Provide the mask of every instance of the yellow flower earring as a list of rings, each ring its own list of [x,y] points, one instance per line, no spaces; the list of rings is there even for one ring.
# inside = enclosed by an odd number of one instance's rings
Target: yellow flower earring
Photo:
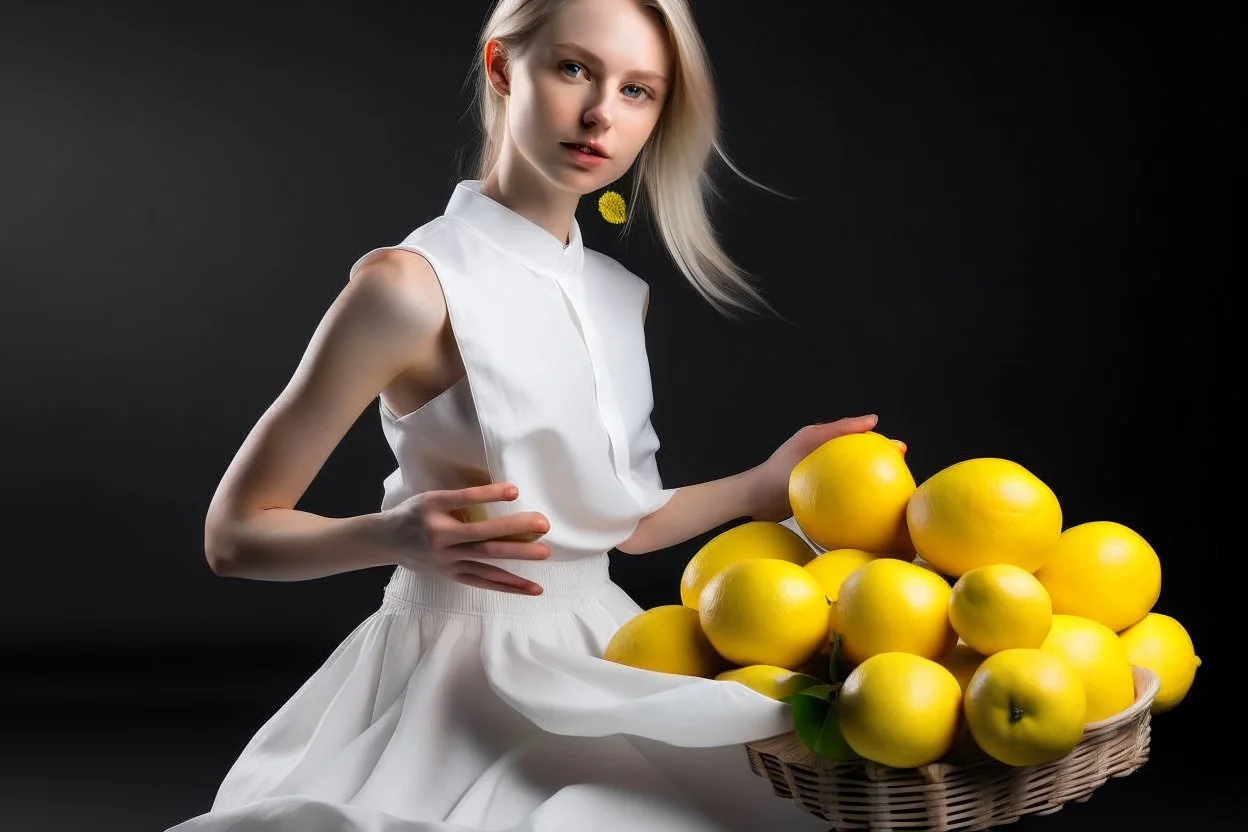
[[[627,217],[627,210],[624,198],[617,192],[608,190],[601,195],[598,201],[598,209],[605,220],[613,224],[621,224],[625,222]]]

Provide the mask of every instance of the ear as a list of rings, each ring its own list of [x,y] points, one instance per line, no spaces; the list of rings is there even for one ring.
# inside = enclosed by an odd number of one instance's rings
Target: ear
[[[499,41],[492,39],[487,42],[485,49],[484,65],[488,81],[495,92],[502,96],[506,96],[509,92],[508,65],[506,51]]]

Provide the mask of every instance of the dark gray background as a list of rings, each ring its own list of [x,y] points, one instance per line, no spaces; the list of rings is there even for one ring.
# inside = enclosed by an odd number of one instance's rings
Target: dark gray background
[[[766,317],[726,322],[695,295],[642,224],[625,240],[585,201],[579,215],[588,245],[614,255],[653,286],[648,332],[664,482],[679,487],[755,466],[802,424],[877,411],[880,431],[906,440],[916,479],[972,455],[1018,460],[1055,489],[1067,524],[1111,518],[1143,533],[1163,559],[1162,610],[1186,624],[1205,662],[1187,702],[1154,722],[1154,758],[1144,770],[1050,819],[1025,820],[1018,829],[1090,828],[1111,817],[1143,830],[1232,811],[1194,743],[1243,729],[1232,716],[1232,641],[1224,635],[1239,552],[1233,504],[1238,421],[1227,394],[1239,372],[1230,367],[1230,200],[1238,200],[1228,126],[1238,14],[1199,7],[1093,15],[1032,3],[776,3],[749,5],[695,3],[719,81],[726,148],[740,169],[796,200],[776,198],[718,169],[717,228],[729,251],[796,327]],[[0,6],[0,251],[4,403],[6,574],[0,584],[1,699],[14,762],[0,794],[30,829],[83,828],[72,813],[94,811],[98,828],[157,829],[205,809],[225,768],[253,731],[380,601],[388,569],[291,584],[216,579],[203,561],[203,516],[220,476],[255,421],[285,384],[354,259],[441,214],[473,135],[465,80],[484,3],[263,4],[83,2]],[[383,478],[395,467],[372,406],[339,446],[298,507],[334,517],[377,511]],[[678,602],[679,571],[710,533],[646,558],[612,554],[615,579],[644,607]]]

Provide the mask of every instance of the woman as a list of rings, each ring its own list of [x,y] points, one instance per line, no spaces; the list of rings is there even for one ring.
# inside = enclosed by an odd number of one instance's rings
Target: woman
[[[750,771],[742,743],[790,730],[788,707],[737,683],[639,670],[600,658],[612,634],[642,609],[608,578],[608,550],[641,554],[670,547],[739,517],[792,522],[786,483],[795,464],[829,438],[874,427],[873,415],[804,427],[755,469],[712,482],[664,489],[658,474],[649,369],[642,330],[649,285],[610,258],[584,247],[574,213],[580,197],[620,179],[633,165],[674,258],[693,285],[717,308],[754,293],[715,244],[702,209],[705,163],[715,142],[714,99],[706,57],[685,0],[502,0],[487,21],[478,55],[484,143],[478,178],[458,183],[443,214],[412,232],[401,244],[372,250],[352,266],[349,282],[321,322],[293,378],[240,448],[211,503],[206,530],[206,556],[217,574],[265,580],[304,580],[382,564],[395,567],[381,604],[251,739],[224,779],[211,811],[174,827],[177,832],[268,830],[442,831],[449,830],[822,830],[827,828]],[[384,431],[398,461],[377,515],[325,519],[293,508],[341,437],[377,397]]]

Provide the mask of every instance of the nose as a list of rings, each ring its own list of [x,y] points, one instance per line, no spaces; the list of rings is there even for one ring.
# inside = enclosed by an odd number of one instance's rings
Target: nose
[[[583,123],[587,126],[597,126],[604,129],[608,128],[612,125],[613,119],[610,113],[605,95],[594,100],[583,116]]]
[[[595,110],[587,113],[583,120],[583,124],[587,127],[597,127],[605,130],[611,126],[611,119],[606,115]]]

